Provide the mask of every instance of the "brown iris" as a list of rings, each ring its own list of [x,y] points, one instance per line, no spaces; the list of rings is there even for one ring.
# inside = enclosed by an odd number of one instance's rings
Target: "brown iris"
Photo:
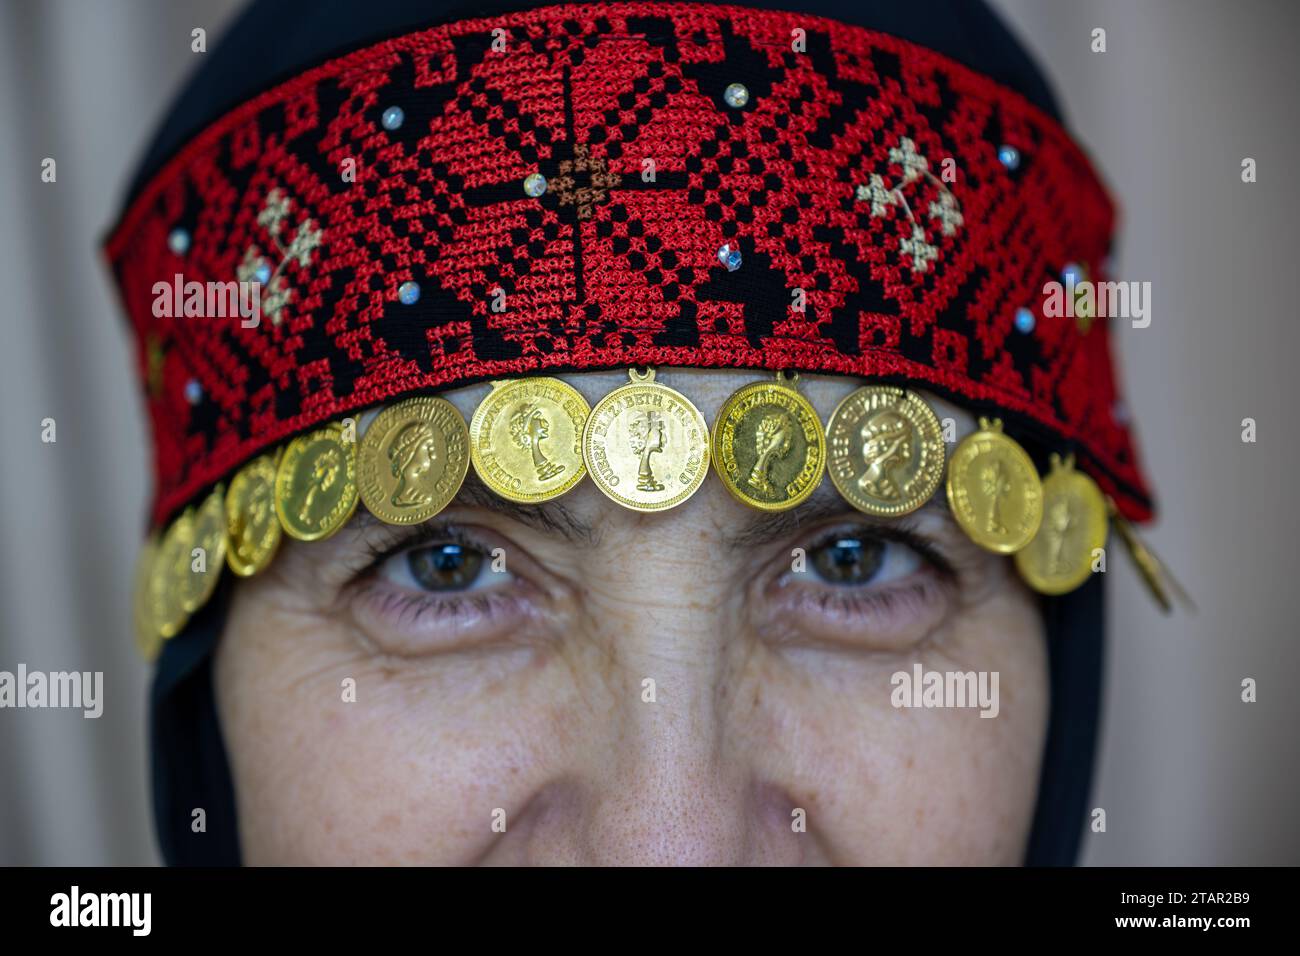
[[[448,542],[412,550],[407,553],[408,565],[413,578],[423,588],[430,591],[449,591],[462,590],[473,584],[481,572],[484,555],[477,549],[452,542]]]
[[[868,583],[880,570],[884,552],[884,543],[851,535],[842,535],[830,539],[813,549],[811,556],[813,568],[821,579],[830,584],[851,586]]]

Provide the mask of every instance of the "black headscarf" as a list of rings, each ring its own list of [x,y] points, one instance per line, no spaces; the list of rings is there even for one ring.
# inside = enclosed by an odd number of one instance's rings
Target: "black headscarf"
[[[173,153],[227,110],[259,92],[337,54],[396,35],[440,23],[543,5],[537,0],[478,3],[444,0],[256,0],[234,23],[179,96],[146,153],[129,191],[133,197]],[[215,705],[211,660],[224,626],[233,581],[227,574],[214,598],[196,614],[183,633],[165,643],[153,681],[149,713],[155,820],[163,859],[171,865],[238,865],[240,856],[233,785]],[[1050,668],[1051,707],[1036,808],[1025,863],[1029,865],[1073,865],[1085,822],[1098,727],[1104,627],[1104,575],[1095,575],[1074,593],[1042,601]],[[780,0],[746,0],[740,5],[824,16],[896,36],[948,56],[1016,91],[1057,119],[1061,119],[1047,81],[1020,44],[987,6],[977,0],[916,0],[902,5],[893,0]],[[192,813],[198,807],[207,813],[203,832],[194,833]]]

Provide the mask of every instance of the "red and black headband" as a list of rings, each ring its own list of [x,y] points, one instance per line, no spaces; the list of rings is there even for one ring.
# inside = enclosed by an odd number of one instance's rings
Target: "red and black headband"
[[[847,374],[926,387],[974,408],[996,409],[1029,436],[1071,452],[1132,520],[1150,517],[1150,502],[1113,377],[1107,322],[1045,317],[1041,287],[1074,267],[1101,278],[1113,226],[1113,208],[1090,163],[1057,122],[1013,91],[937,53],[879,33],[818,17],[720,5],[633,2],[550,7],[449,24],[385,41],[324,64],[231,110],[188,143],[140,191],[108,242],[107,252],[135,331],[155,438],[156,524],[256,454],[311,426],[398,396],[524,373],[649,365],[770,369]],[[187,283],[258,282],[261,320],[186,316]]]

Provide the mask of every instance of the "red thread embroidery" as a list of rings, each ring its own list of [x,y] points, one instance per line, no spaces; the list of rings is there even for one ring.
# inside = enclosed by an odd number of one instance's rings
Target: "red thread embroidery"
[[[1040,316],[1031,334],[1015,329],[1015,309],[1037,303],[1042,284],[1072,260],[1098,274],[1114,222],[1112,205],[1087,159],[1055,121],[1000,85],[922,47],[822,18],[717,5],[632,2],[545,8],[418,31],[333,60],[247,102],[199,133],[136,197],[106,247],[136,333],[155,441],[157,523],[258,452],[318,423],[411,391],[444,389],[504,375],[655,365],[801,370],[905,381],[980,408],[996,407],[1012,427],[1070,449],[1132,520],[1150,516],[1150,500],[1129,433],[1113,412],[1118,402],[1104,320],[1083,333]],[[182,271],[187,280],[224,281],[265,266],[274,269],[274,320],[246,329],[236,320],[156,318],[152,310],[152,285]],[[166,236],[179,225],[193,237],[183,257],[170,252]],[[725,242],[743,252],[742,268],[729,273],[716,254]],[[736,81],[751,94],[743,109],[727,106],[722,91]],[[538,171],[551,183],[539,198],[525,195],[522,181]],[[396,291],[407,280],[420,284],[419,302],[403,306]],[[1006,170],[996,155],[1003,144],[1019,150],[1019,168]],[[404,123],[390,131],[379,120],[386,107],[401,106]],[[806,52],[790,48],[794,28],[807,30]],[[504,29],[509,55],[491,50],[496,28]],[[937,178],[945,158],[954,159],[955,182]],[[203,387],[199,403],[185,401],[191,378]],[[901,183],[907,209],[887,191]]]

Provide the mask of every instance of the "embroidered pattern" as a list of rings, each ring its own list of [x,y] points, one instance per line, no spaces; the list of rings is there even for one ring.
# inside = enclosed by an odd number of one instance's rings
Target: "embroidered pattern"
[[[898,185],[887,186],[882,176],[871,172],[867,185],[858,185],[855,197],[860,201],[869,201],[872,217],[885,217],[893,206],[902,208],[911,224],[910,234],[899,241],[899,251],[911,260],[911,268],[916,272],[925,272],[938,256],[938,248],[928,242],[926,231],[916,219],[902,189],[903,185],[926,179],[938,192],[938,198],[929,202],[928,217],[936,221],[943,236],[951,238],[964,223],[958,202],[942,181],[932,175],[927,158],[918,153],[912,140],[904,135],[897,146],[888,151],[889,162],[902,168],[902,179]]]
[[[274,269],[256,245],[249,246],[236,270],[237,278],[244,282],[257,281],[263,288],[260,299],[262,313],[270,318],[273,324],[279,324],[281,310],[290,300],[293,290],[288,286],[281,271],[289,261],[296,261],[299,267],[305,269],[311,262],[313,251],[321,245],[322,233],[310,218],[301,224],[287,247],[279,241],[291,204],[280,188],[273,188],[268,194],[256,221],[267,232],[281,257]]]
[[[496,377],[644,364],[812,371],[905,381],[957,400],[996,405],[1011,428],[1018,420],[1077,448],[1080,462],[1132,519],[1146,517],[1150,505],[1127,428],[1117,420],[1106,322],[1081,336],[1071,323],[1039,322],[1029,335],[1015,330],[1015,315],[1066,262],[1100,263],[1108,247],[1113,210],[1087,159],[1054,121],[1000,85],[930,51],[881,34],[806,15],[695,3],[626,2],[548,7],[446,25],[382,42],[323,65],[238,107],[196,137],[140,190],[107,247],[138,336],[157,335],[167,356],[160,394],[151,399],[160,521],[259,451],[315,424],[414,390],[443,389]],[[187,278],[265,277],[267,323],[183,322],[152,316],[150,288],[176,271],[167,237],[176,227],[188,230]],[[749,91],[743,110],[728,105],[724,92],[735,82]],[[535,197],[519,185],[534,172],[551,184]],[[941,157],[955,159],[957,182],[940,181]],[[512,55],[492,53],[493,30],[503,31]],[[1014,171],[997,159],[1006,144],[1020,151]],[[405,121],[389,130],[380,119],[393,106]],[[421,291],[416,302],[398,300],[404,282]],[[790,49],[795,27],[806,31],[806,50]],[[343,158],[356,159],[354,180],[339,176]],[[203,387],[194,405],[183,394],[191,378]]]
[[[578,218],[583,220],[591,218],[594,206],[609,200],[609,190],[621,186],[621,177],[617,174],[609,172],[605,159],[590,157],[588,145],[579,143],[574,146],[575,159],[563,160],[558,164],[559,175],[554,179],[553,184],[557,190],[560,205],[576,205]]]

